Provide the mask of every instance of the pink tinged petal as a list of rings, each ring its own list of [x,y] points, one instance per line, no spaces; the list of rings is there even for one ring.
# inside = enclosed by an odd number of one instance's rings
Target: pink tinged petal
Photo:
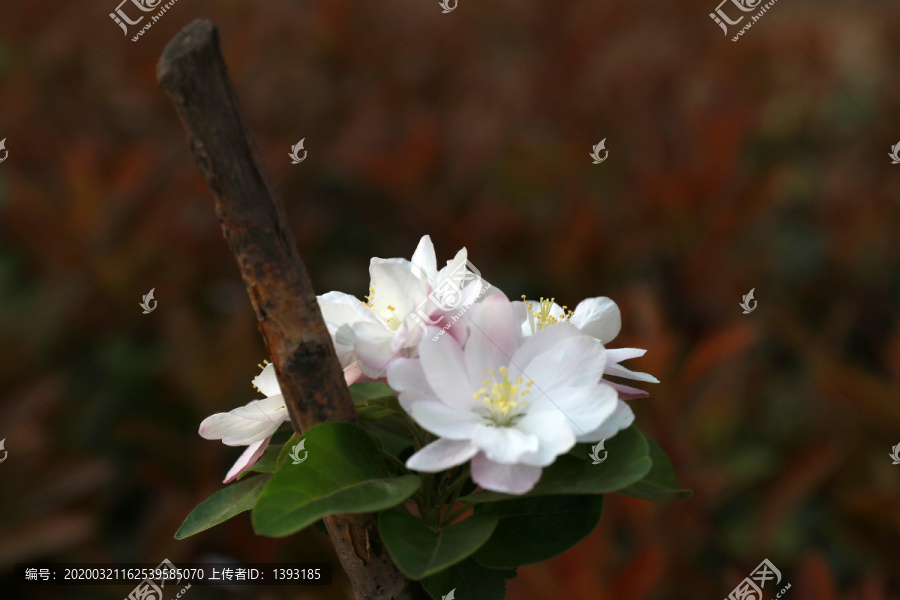
[[[540,411],[526,415],[517,423],[516,428],[524,432],[536,436],[539,441],[539,447],[536,452],[523,455],[521,462],[527,464],[535,466],[547,466],[553,463],[557,456],[569,451],[576,444],[576,437],[573,432],[570,421],[560,412]]]
[[[424,447],[408,459],[406,465],[411,470],[427,472],[439,472],[463,464],[477,454],[478,449],[467,440],[459,441],[440,439]]]
[[[441,330],[429,326],[427,337],[419,347],[419,352],[425,374],[430,386],[441,400],[450,406],[459,410],[469,410],[478,404],[473,397],[474,391],[465,366],[463,351],[458,342],[451,335],[442,335],[432,342],[432,338]]]
[[[513,427],[498,427],[490,426],[479,423],[474,429],[474,433],[470,434],[472,443],[480,449],[487,458],[494,462],[506,464],[511,464],[520,462],[523,455],[536,452],[539,448],[539,440],[537,436],[525,432]]]
[[[266,449],[272,436],[270,436],[253,444],[249,445],[229,470],[223,483],[229,483],[253,466],[260,458]]]
[[[443,438],[454,440],[470,439],[476,434],[483,421],[481,417],[473,412],[455,409],[437,401],[423,400],[411,404],[411,417],[424,429]]]
[[[615,302],[606,297],[587,298],[579,303],[570,319],[570,323],[581,329],[584,333],[600,340],[603,344],[607,344],[618,335],[621,329],[621,313]]]
[[[649,393],[643,390],[603,379],[601,379],[601,383],[613,387],[618,393],[620,399],[628,400],[648,397]]]
[[[428,282],[434,282],[437,277],[437,263],[436,256],[433,244],[429,236],[425,235],[420,240],[411,260],[411,272],[419,278]]]
[[[576,436],[585,435],[599,427],[615,410],[618,399],[616,391],[611,387],[605,384],[595,384],[586,386],[559,388],[554,389],[546,395],[532,389],[532,394],[526,397],[530,400],[531,406],[529,413],[536,413],[547,411],[561,413],[567,420],[571,428]]]
[[[433,400],[437,399],[427,380],[420,360],[416,359],[398,358],[387,368],[387,381],[390,387],[397,393],[400,404],[409,413],[413,403],[426,400]]]
[[[253,381],[256,388],[266,396],[269,397],[281,394],[280,388],[275,371],[274,364],[269,363]]]
[[[545,346],[545,351],[526,364],[517,361],[518,366],[522,368],[525,376],[534,382],[533,386],[547,393],[557,387],[569,387],[596,384],[603,375],[606,364],[606,350],[597,339],[584,335],[578,335],[551,346]],[[528,341],[541,341],[543,330]],[[554,325],[550,329],[562,326]]]
[[[343,374],[345,381],[346,385],[349,386],[356,382],[363,377],[363,373],[361,371],[357,362],[353,362],[348,366],[343,369]]]
[[[619,400],[613,413],[603,422],[599,428],[587,434],[578,436],[578,442],[582,443],[589,442],[596,442],[614,437],[620,431],[630,426],[634,421],[635,417],[629,405],[623,401]]]
[[[516,464],[502,464],[491,461],[482,452],[472,457],[471,466],[471,474],[474,482],[487,490],[504,493],[515,494],[523,494],[529,492],[540,479],[542,468],[535,466]]]
[[[518,334],[511,303],[504,296],[496,295],[473,307],[470,312],[470,320],[469,335],[464,352],[466,367],[473,385],[478,384],[485,379],[484,371],[491,367],[498,369],[502,366],[507,366],[518,347]]]

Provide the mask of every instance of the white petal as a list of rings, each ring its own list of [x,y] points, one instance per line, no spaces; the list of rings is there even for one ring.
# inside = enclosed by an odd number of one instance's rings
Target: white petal
[[[199,434],[206,439],[221,439],[224,444],[234,446],[252,444],[272,435],[289,416],[285,407],[282,396],[278,395],[261,400],[253,401],[246,405],[235,409],[227,413],[218,413],[204,419],[199,428]]]
[[[646,354],[646,350],[635,348],[614,348],[616,349],[607,348],[607,361],[611,364],[619,363],[625,360],[640,357]]]
[[[528,317],[527,308],[524,302],[520,301],[512,301],[514,317],[520,328],[520,337],[524,338],[532,335],[531,327],[528,321]]]
[[[426,378],[420,360],[416,359],[398,358],[387,368],[387,380],[389,385],[398,395],[399,403],[409,413],[413,403],[425,400],[433,400],[437,399]]]
[[[384,378],[386,369],[393,358],[399,357],[399,353],[392,350],[392,341],[395,334],[380,323],[365,323],[359,322],[353,325],[355,340],[355,353],[360,368],[365,375],[375,379]]]
[[[463,352],[456,339],[449,335],[440,335],[437,340],[431,340],[440,330],[430,326],[426,337],[419,346],[419,352],[426,378],[437,396],[445,403],[454,408],[467,411],[478,404],[472,397],[476,390],[470,381],[465,365]]]
[[[374,290],[371,310],[385,323],[392,329],[396,329],[409,313],[416,309],[426,298],[427,283],[420,280],[408,269],[401,265],[380,259],[373,258],[370,265],[370,273]]]
[[[518,363],[527,378],[532,380],[535,387],[547,393],[557,387],[566,387],[596,384],[603,375],[606,364],[606,351],[597,339],[584,335],[564,339],[561,343],[545,347],[544,352],[537,355],[527,364]],[[525,343],[537,342],[541,339],[543,330]],[[558,324],[550,326],[550,329],[563,326]]]
[[[585,435],[596,429],[612,414],[616,407],[618,399],[616,391],[610,386],[603,384],[588,385],[590,386],[556,388],[546,395],[532,389],[532,393],[527,397],[531,403],[529,413],[543,411],[559,412],[566,418],[576,436]]]
[[[616,376],[639,381],[654,383],[659,383],[658,379],[651,375],[646,373],[633,371],[618,364],[607,364],[603,373],[606,375]]]
[[[414,275],[427,282],[434,282],[437,277],[437,264],[435,252],[433,244],[429,236],[425,234],[420,240],[411,260],[411,270]]]
[[[614,411],[602,424],[599,428],[587,434],[578,436],[578,442],[582,443],[589,442],[596,442],[614,437],[620,431],[630,426],[634,421],[634,415],[629,405],[623,401],[619,400]]]
[[[229,483],[251,467],[258,461],[266,449],[272,437],[270,436],[253,444],[249,445],[229,470],[223,483]]]
[[[472,436],[472,443],[478,447],[490,461],[506,464],[519,463],[522,456],[526,454],[537,452],[539,447],[539,440],[536,436],[513,427],[497,427],[478,424]]]
[[[500,464],[489,460],[482,452],[472,457],[471,466],[471,473],[473,481],[485,489],[498,492],[512,494],[523,494],[531,490],[540,478],[543,468],[533,466],[517,464]]]
[[[429,472],[439,472],[460,465],[471,459],[479,450],[468,441],[457,441],[440,439],[424,447],[408,459],[406,465],[410,470]]]
[[[256,388],[266,396],[269,397],[281,394],[280,388],[275,371],[274,364],[269,363],[253,381]]]
[[[473,412],[454,409],[441,402],[424,400],[416,402],[411,405],[411,416],[421,427],[434,434],[447,439],[460,440],[472,438],[483,421],[481,417]]]
[[[474,382],[484,378],[482,372],[493,366],[495,370],[508,365],[518,346],[518,334],[511,303],[502,295],[494,295],[471,309],[469,333],[464,352],[466,366],[470,379]]]
[[[526,366],[538,355],[546,352],[548,348],[552,347],[566,339],[577,337],[584,335],[575,327],[567,323],[557,323],[542,329],[534,335],[527,337],[511,359],[511,365],[515,365],[520,368]]]
[[[560,412],[540,411],[525,415],[516,425],[517,429],[537,437],[539,441],[539,447],[537,451],[523,456],[521,462],[535,466],[547,466],[553,463],[557,457],[571,449],[576,444],[576,437],[573,432],[571,422]]]
[[[570,319],[571,323],[587,334],[599,339],[605,345],[617,336],[621,328],[621,313],[614,301],[606,297],[596,297],[583,300],[579,303]]]

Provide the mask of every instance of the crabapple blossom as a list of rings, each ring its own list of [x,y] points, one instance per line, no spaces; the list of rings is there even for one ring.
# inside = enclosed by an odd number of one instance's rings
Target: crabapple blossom
[[[471,478],[484,489],[520,495],[532,489],[541,476],[542,469],[573,447],[578,438],[600,429],[616,413],[617,391],[601,380],[608,357],[602,343],[567,322],[522,338],[512,305],[504,295],[494,294],[469,309],[468,336],[464,345],[451,335],[421,342],[418,359],[400,358],[388,367],[388,383],[398,394],[399,402],[418,424],[440,438],[422,448],[407,460],[408,469],[435,473],[471,461]]]

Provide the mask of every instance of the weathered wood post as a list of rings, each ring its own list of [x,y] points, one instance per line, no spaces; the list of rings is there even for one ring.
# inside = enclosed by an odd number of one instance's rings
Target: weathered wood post
[[[156,68],[159,85],[170,97],[188,134],[193,154],[215,198],[216,213],[229,246],[236,259],[259,322],[259,326],[273,362],[294,430],[298,433],[326,421],[357,421],[355,410],[307,272],[297,250],[282,203],[243,118],[221,54],[217,29],[208,20],[196,20],[176,35],[166,47]],[[418,583],[406,579],[391,560],[378,535],[376,519],[370,514],[328,516],[325,521],[337,554],[359,600],[428,600],[428,596]]]

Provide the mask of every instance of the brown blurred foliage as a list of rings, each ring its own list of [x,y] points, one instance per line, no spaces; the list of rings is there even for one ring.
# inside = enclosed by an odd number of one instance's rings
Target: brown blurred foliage
[[[198,438],[197,426],[204,416],[254,399],[250,381],[264,356],[253,313],[173,109],[155,84],[155,61],[172,34],[196,17],[211,18],[221,29],[224,53],[261,150],[278,184],[317,291],[366,292],[368,257],[410,256],[420,235],[431,234],[442,262],[463,245],[485,278],[512,296],[552,296],[571,306],[586,296],[610,295],[623,309],[623,333],[613,345],[648,348],[631,366],[660,377],[649,398],[633,402],[640,425],[666,449],[692,499],[654,503],[610,495],[600,527],[581,545],[549,563],[524,567],[509,584],[509,599],[673,600],[723,598],[765,557],[781,570],[792,600],[884,600],[900,598],[900,470],[887,455],[900,438],[899,168],[885,155],[900,138],[900,15],[889,3],[778,2],[735,44],[709,18],[716,0],[636,3],[580,0],[461,3],[448,15],[433,1],[224,2],[180,0],[135,43],[108,18],[117,2],[16,0],[0,5],[0,132],[10,156],[0,167],[0,377],[0,432],[10,456],[0,467],[0,585],[12,595],[11,564],[24,561],[199,561],[221,556],[247,562],[333,560],[328,540],[312,530],[283,541],[254,537],[247,515],[183,542],[172,537],[187,512],[215,490],[238,450]],[[346,583],[339,574],[331,589],[273,588],[251,594],[256,598],[346,598]],[[28,598],[122,598],[127,588],[30,589]],[[593,166],[587,153],[603,137],[611,155]],[[153,287],[159,308],[143,316],[137,303]],[[286,153],[302,137],[309,155],[293,166]],[[737,303],[753,287],[759,308],[744,316]],[[199,587],[189,597],[221,597]]]

